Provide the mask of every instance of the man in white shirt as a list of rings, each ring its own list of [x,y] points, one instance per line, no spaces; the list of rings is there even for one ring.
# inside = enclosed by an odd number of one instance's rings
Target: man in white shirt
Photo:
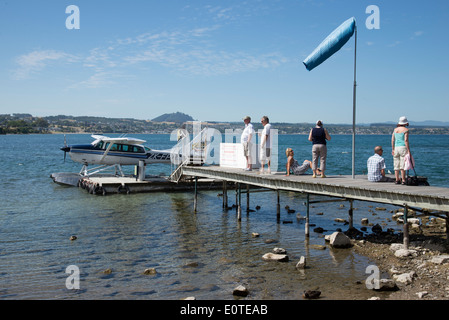
[[[269,124],[269,120],[267,116],[263,116],[261,120],[261,122],[264,127],[260,137],[260,160],[261,164],[260,173],[264,173],[264,166],[265,160],[267,163],[267,173],[271,174],[270,164],[271,166],[271,137],[270,139],[271,133],[270,135],[271,124]]]
[[[254,129],[252,124],[251,123],[251,117],[247,116],[243,118],[243,120],[245,124],[245,128],[242,133],[241,138],[241,142],[243,146],[244,150],[244,154],[246,158],[247,162],[246,171],[251,171],[252,169],[252,143],[251,141],[254,134]]]

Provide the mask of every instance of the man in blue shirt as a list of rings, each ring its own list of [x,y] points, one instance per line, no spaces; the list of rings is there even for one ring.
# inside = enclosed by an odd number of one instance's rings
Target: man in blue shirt
[[[391,182],[396,180],[385,176],[385,171],[386,167],[384,158],[382,157],[383,151],[382,146],[376,146],[374,150],[375,154],[369,158],[367,162],[368,176],[368,181],[379,182]]]

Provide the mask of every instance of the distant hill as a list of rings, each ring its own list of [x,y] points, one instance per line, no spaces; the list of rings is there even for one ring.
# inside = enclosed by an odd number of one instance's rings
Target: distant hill
[[[430,120],[427,120],[423,121],[409,121],[410,126],[430,127],[447,127],[449,126],[449,122]],[[386,125],[396,126],[397,122],[389,121],[388,122],[380,123],[372,123],[369,125],[373,126],[377,126]]]
[[[190,116],[186,114],[179,112],[175,112],[177,113],[173,113],[167,114],[169,113],[164,114],[153,119],[151,120],[154,122],[169,122],[182,123],[188,121],[194,121],[194,119]]]

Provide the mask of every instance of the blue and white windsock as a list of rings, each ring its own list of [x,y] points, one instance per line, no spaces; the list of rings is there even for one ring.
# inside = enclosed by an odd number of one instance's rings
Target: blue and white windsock
[[[319,65],[326,60],[343,47],[346,42],[351,38],[354,33],[356,26],[356,21],[354,17],[347,20],[336,29],[314,50],[303,62],[307,70],[310,71]]]

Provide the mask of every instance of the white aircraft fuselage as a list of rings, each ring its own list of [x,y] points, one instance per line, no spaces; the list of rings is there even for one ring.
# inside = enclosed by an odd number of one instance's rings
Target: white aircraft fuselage
[[[90,144],[64,146],[61,150],[69,153],[70,158],[74,161],[86,165],[137,165],[143,160],[146,164],[155,163],[170,163],[171,159],[170,150],[154,150],[142,145],[145,141],[140,139],[128,138],[111,138],[103,136],[93,135],[96,140]]]

